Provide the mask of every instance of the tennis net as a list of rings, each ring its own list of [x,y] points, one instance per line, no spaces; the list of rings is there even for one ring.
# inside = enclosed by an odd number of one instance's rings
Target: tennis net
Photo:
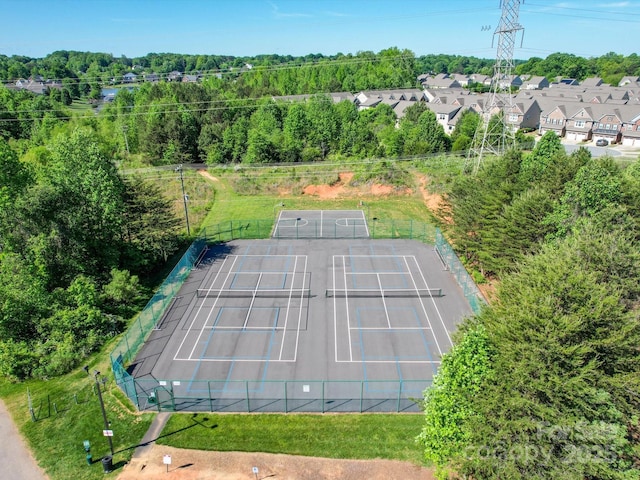
[[[310,288],[296,288],[292,289],[197,289],[197,297],[202,298],[252,298],[256,297],[263,298],[290,298],[310,297]]]
[[[423,297],[439,297],[443,295],[441,288],[431,288],[427,289],[326,289],[326,297],[338,297],[342,298],[353,297],[377,298],[390,297],[412,297],[416,298]]]

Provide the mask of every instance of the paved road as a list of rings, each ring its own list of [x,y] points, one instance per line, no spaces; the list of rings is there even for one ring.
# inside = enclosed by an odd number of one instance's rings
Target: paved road
[[[598,157],[606,155],[612,156],[613,157],[620,156],[623,154],[621,152],[611,148],[605,147],[600,147],[588,145],[564,144],[565,149],[569,154],[578,149],[582,146],[591,152],[592,157]]]
[[[2,440],[2,448],[0,448],[0,462],[1,478],[15,480],[47,480],[48,478],[38,466],[19,433],[8,412],[4,404],[0,399],[0,437]]]

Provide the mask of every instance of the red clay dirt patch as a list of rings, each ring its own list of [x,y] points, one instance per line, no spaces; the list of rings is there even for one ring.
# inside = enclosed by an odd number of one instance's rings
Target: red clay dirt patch
[[[369,184],[359,187],[352,187],[349,185],[354,175],[352,172],[344,172],[339,174],[339,181],[332,185],[308,185],[303,190],[303,194],[316,196],[322,199],[334,199],[343,195],[351,197],[361,195],[386,196],[399,193],[397,188],[388,185],[378,184]],[[404,189],[401,193],[406,194],[412,194],[411,189]]]
[[[439,194],[429,192],[426,187],[429,182],[428,176],[419,176],[420,190],[422,196],[426,206],[437,216],[439,209],[443,206],[444,202],[442,196]]]
[[[308,185],[303,190],[304,195],[315,195],[322,199],[332,199],[336,198],[345,192],[346,186],[351,180],[353,176],[351,172],[339,173],[339,181],[333,185]]]
[[[250,480],[254,478],[253,467],[257,467],[259,471],[257,478],[272,477],[281,480],[299,480],[303,479],[328,480],[434,480],[433,471],[407,462],[384,460],[342,460],[275,454],[236,452],[211,452],[181,449],[157,445],[152,445],[145,457],[133,459],[131,463],[125,466],[117,480],[159,479],[176,480],[198,480],[202,479],[221,480]],[[163,455],[171,455],[171,463],[167,472],[167,466],[163,464]]]

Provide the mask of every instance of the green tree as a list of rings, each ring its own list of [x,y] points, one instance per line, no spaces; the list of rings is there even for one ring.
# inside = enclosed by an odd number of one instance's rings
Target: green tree
[[[554,226],[558,235],[565,235],[580,218],[593,216],[606,208],[618,205],[622,199],[622,176],[620,170],[609,157],[594,159],[579,169],[574,178],[565,185],[564,192],[553,212],[547,217],[546,222]]]
[[[466,151],[471,147],[474,136],[480,122],[480,115],[471,110],[467,110],[462,113],[451,135],[452,151]]]
[[[340,122],[335,110],[334,105],[330,97],[323,95],[315,95],[309,99],[307,107],[307,116],[310,127],[308,141],[310,145],[319,149],[323,159],[333,150],[337,149],[338,139],[338,135],[340,131]]]
[[[459,340],[449,352],[444,355],[432,386],[425,390],[422,406],[425,413],[425,424],[417,440],[423,446],[426,462],[436,465],[440,478],[446,478],[446,467],[463,455],[472,434],[468,429],[471,418],[479,414],[473,407],[474,397],[479,394],[484,384],[489,381],[493,375],[492,368],[492,348],[488,341],[484,327],[480,325],[468,325]]]
[[[118,264],[120,257],[120,236],[122,217],[122,183],[112,162],[104,157],[94,137],[86,130],[77,130],[68,137],[60,137],[53,144],[46,168],[46,175],[42,174],[38,183],[31,186],[16,200],[13,222],[15,234],[8,238],[10,248],[33,260],[50,287],[65,286],[80,273],[95,277],[107,274],[113,266]]]
[[[127,181],[123,199],[124,204],[121,237],[124,243],[122,258],[122,264],[127,266],[130,271],[141,272],[147,272],[156,264],[167,260],[169,256],[176,250],[179,241],[178,228],[180,221],[173,212],[171,202],[162,196],[157,187],[136,177],[132,177]],[[110,270],[111,281],[114,281],[114,270]]]
[[[626,272],[636,277],[640,273],[636,247],[629,245],[617,251],[624,259],[609,255],[590,256],[597,248],[594,239],[600,244],[625,244],[630,240],[616,233],[604,233],[591,230],[580,231],[563,241],[545,245],[539,255],[529,258],[515,275],[505,278],[499,292],[500,302],[484,311],[477,320],[486,328],[488,340],[496,352],[492,364],[495,373],[474,398],[471,407],[477,413],[466,426],[471,436],[458,460],[458,472],[478,478],[633,478],[633,456],[628,427],[633,424],[637,409],[637,399],[634,393],[640,382],[640,362],[636,350],[640,337],[640,325],[621,297],[621,286],[617,279],[601,276],[623,262],[634,266]]]
[[[538,182],[542,180],[547,170],[552,168],[556,162],[558,156],[564,154],[564,148],[561,143],[559,138],[553,131],[547,131],[537,143],[532,152],[523,159],[522,166],[521,181],[526,184]]]

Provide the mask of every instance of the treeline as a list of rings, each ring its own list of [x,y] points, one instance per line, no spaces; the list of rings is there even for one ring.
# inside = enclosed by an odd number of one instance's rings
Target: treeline
[[[171,204],[154,188],[136,179],[122,180],[107,147],[93,128],[66,129],[58,124],[57,132],[39,146],[29,148],[20,156],[4,139],[0,138],[0,375],[20,379],[32,376],[45,377],[66,373],[112,336],[120,332],[139,305],[145,291],[139,279],[164,262],[179,247],[178,220],[173,216]]]
[[[120,139],[126,133],[130,152],[143,154],[159,163],[205,160],[210,163],[258,163],[291,162],[322,160],[330,156],[357,157],[413,155],[449,151],[451,142],[433,113],[419,102],[408,110],[396,129],[397,116],[390,106],[383,104],[360,112],[352,101],[334,103],[330,97],[322,95],[313,96],[303,102],[276,101],[269,99],[247,99],[220,88],[220,80],[212,79],[200,85],[163,83],[143,85],[134,92],[121,91],[111,105],[105,107],[101,121],[111,122],[111,130],[117,132]]]
[[[284,95],[346,91],[353,92],[368,89],[416,87],[416,77],[423,73],[493,74],[494,60],[455,55],[433,54],[416,57],[411,50],[392,47],[378,52],[364,51],[353,54],[291,56],[287,55],[262,55],[251,57],[238,57],[223,55],[192,55],[168,53],[150,53],[144,56],[131,58],[103,53],[68,51],[56,51],[43,58],[0,55],[0,80],[7,85],[21,78],[41,78],[61,81],[71,97],[76,98],[99,94],[99,87],[120,81],[125,72],[154,73],[162,76],[174,71],[191,74],[197,73],[224,78],[231,82],[239,80],[249,89],[248,96],[269,94]],[[616,85],[623,76],[640,76],[640,57],[636,54],[625,56],[611,52],[603,56],[586,58],[566,53],[554,53],[545,58],[533,57],[526,61],[516,60],[516,73],[545,76],[551,81],[559,77],[581,79],[595,76],[602,77],[606,83]]]
[[[640,77],[640,56],[635,53],[626,56],[612,52],[602,56],[587,58],[565,53],[554,53],[544,59],[537,57],[532,57],[525,62],[520,62],[516,65],[515,72],[520,75],[525,74],[542,76],[546,77],[549,81],[553,81],[557,78],[570,78],[580,80],[590,77],[601,77],[604,82],[616,87],[624,76],[631,76]]]
[[[621,170],[609,157],[595,159],[583,148],[567,156],[554,133],[548,132],[529,155],[513,152],[484,165],[476,175],[456,178],[449,197],[452,239],[469,266],[502,279],[494,303],[464,324],[451,352],[445,355],[432,389],[425,392],[425,426],[420,437],[426,459],[439,467],[441,479],[451,472],[479,479],[516,478],[562,479],[604,478],[615,479],[637,478],[640,461],[640,354],[640,283],[640,162]]]

